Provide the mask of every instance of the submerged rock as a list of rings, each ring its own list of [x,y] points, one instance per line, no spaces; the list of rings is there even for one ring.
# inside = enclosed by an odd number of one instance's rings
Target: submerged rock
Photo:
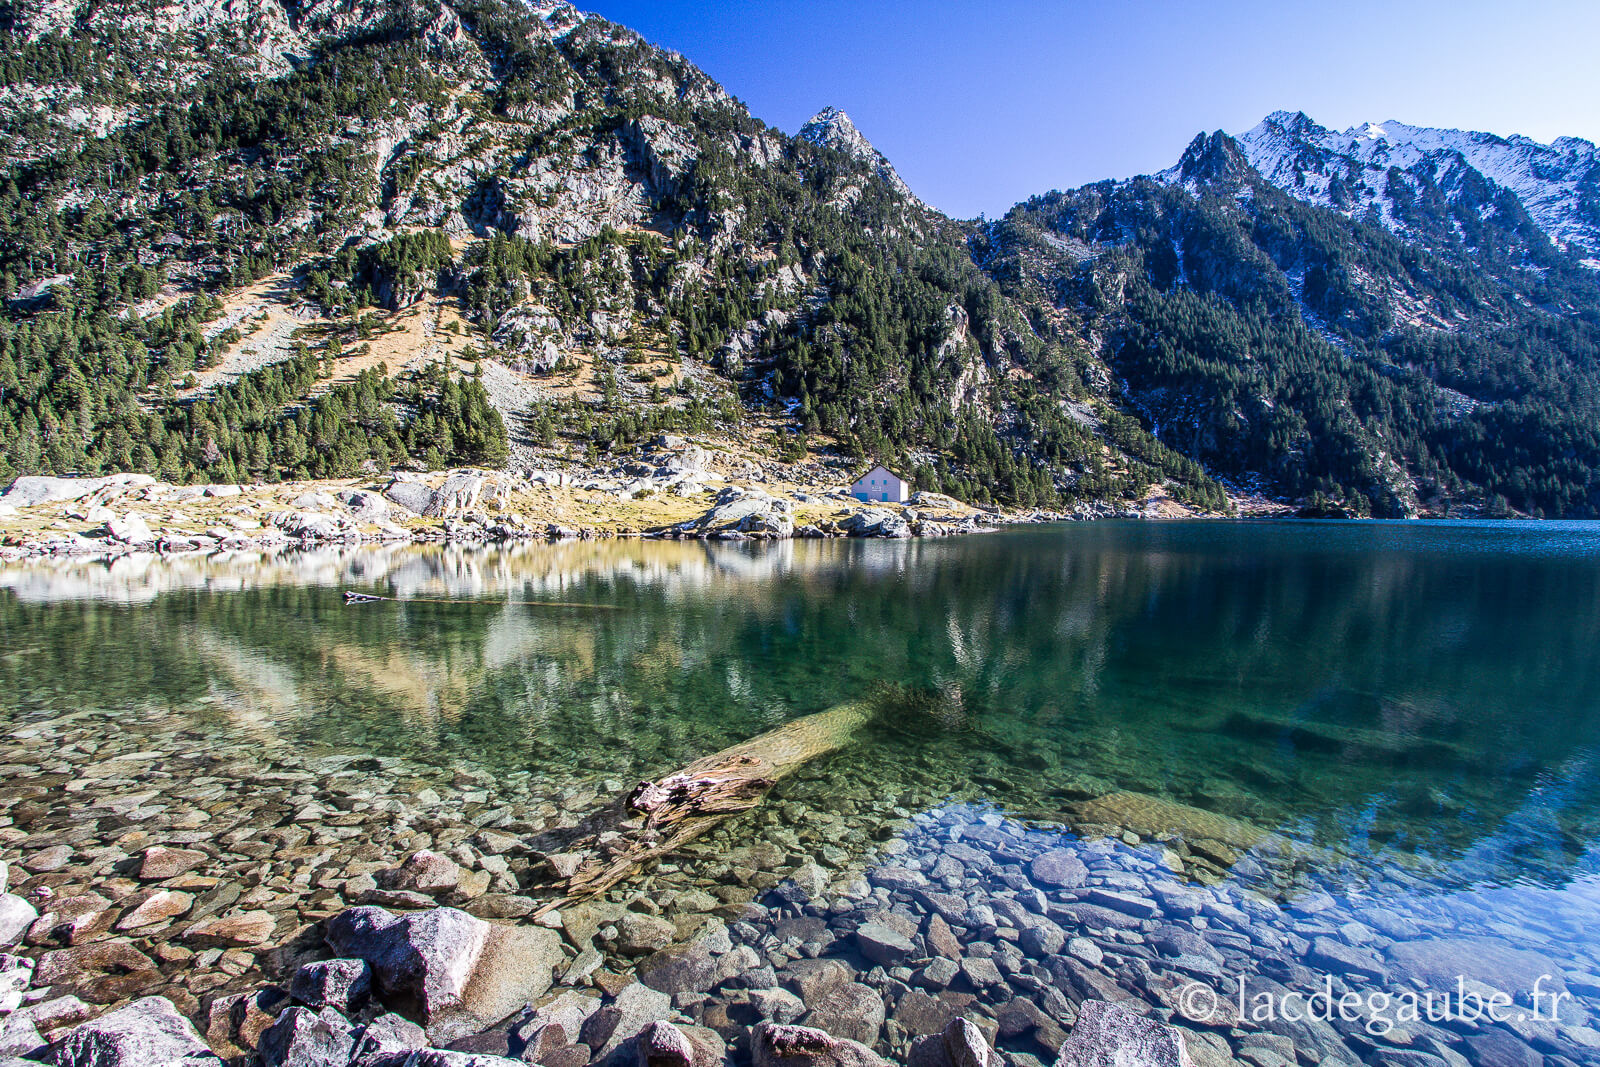
[[[541,927],[510,927],[491,924],[454,908],[438,908],[398,918],[378,907],[360,907],[347,910],[329,922],[327,940],[341,956],[365,960],[372,968],[379,990],[399,1009],[422,1023],[434,1041],[445,1041],[487,1028],[547,991],[552,984],[554,968],[564,960],[558,934]]]
[[[1247,850],[1271,837],[1267,832],[1245,821],[1152,795],[1127,791],[1120,791],[1071,805],[1069,809],[1076,821],[1118,827],[1147,838],[1167,834],[1174,834],[1189,839],[1208,839],[1224,843],[1236,849]]]
[[[1078,1020],[1058,1056],[1054,1067],[1193,1067],[1181,1032],[1178,1028],[1138,1015],[1124,1007],[1101,1000],[1087,1000],[1080,1005]]]
[[[783,1025],[763,1022],[756,1025],[751,1033],[751,1054],[754,1067],[886,1067],[885,1061],[869,1048],[857,1042],[835,1037],[822,1030],[803,1026]]]

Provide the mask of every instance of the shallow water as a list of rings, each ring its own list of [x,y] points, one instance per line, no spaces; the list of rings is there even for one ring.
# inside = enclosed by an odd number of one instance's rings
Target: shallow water
[[[1556,1061],[1593,1058],[1587,1015],[1600,1010],[1596,743],[1600,738],[1600,528],[1587,524],[1206,523],[1074,524],[931,542],[790,542],[767,546],[610,542],[474,552],[412,547],[241,559],[11,564],[0,569],[0,721],[11,736],[0,757],[13,781],[79,773],[117,751],[211,756],[204,766],[147,756],[167,773],[227,779],[214,760],[235,757],[255,771],[315,758],[460,794],[459,821],[534,831],[559,825],[559,812],[841,700],[872,699],[884,712],[860,742],[784,784],[768,803],[638,883],[689,888],[728,881],[728,869],[784,871],[813,856],[831,884],[805,901],[767,900],[771,924],[821,916],[844,947],[867,902],[922,924],[931,908],[886,868],[976,900],[1018,900],[1108,957],[1086,969],[1161,1009],[1164,979],[1230,984],[1241,973],[1293,990],[1333,972],[1356,990],[1421,988],[1434,973],[1403,946],[1489,963],[1465,978],[1499,988],[1520,975],[1494,946],[1537,952],[1573,993],[1572,1012],[1548,1030],[1411,1026],[1409,1044],[1347,1025],[1332,1028],[1350,1058],[1380,1059],[1390,1047],[1492,1060],[1491,1030]],[[1067,954],[1012,943],[1026,916],[957,922],[963,943],[1000,946],[1007,987],[971,989],[987,1011],[1051,985],[1080,1001],[1097,979],[1058,973]],[[1088,857],[1086,886],[1025,888],[1033,855],[1058,848]],[[1073,912],[1092,890],[1161,902],[1130,929],[1100,912]],[[1151,949],[1153,932],[1175,924],[1210,941],[1217,958]],[[65,831],[69,806],[10,819],[40,841]],[[917,981],[888,967],[878,980],[893,1017]],[[1382,975],[1331,958],[1329,938],[1382,964]],[[113,767],[95,793],[135,790],[142,778]],[[1475,954],[1437,943],[1459,932],[1494,940]],[[343,589],[401,600],[345,607]],[[1049,1049],[1022,1036],[1009,1047],[1047,1059]],[[0,854],[19,856],[35,843],[15,833]],[[1212,1027],[1241,1056],[1238,1028]],[[879,1042],[892,1052],[904,1035],[890,1025]],[[338,906],[328,894],[296,918]],[[776,841],[777,858],[746,855]]]

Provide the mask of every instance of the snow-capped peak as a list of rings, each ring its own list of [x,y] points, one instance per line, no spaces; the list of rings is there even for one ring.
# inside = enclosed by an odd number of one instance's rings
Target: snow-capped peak
[[[1270,182],[1294,196],[1356,215],[1375,210],[1389,226],[1398,229],[1389,190],[1390,170],[1397,167],[1415,183],[1461,167],[1469,167],[1493,185],[1514,193],[1533,220],[1554,243],[1585,255],[1600,255],[1600,213],[1585,192],[1600,178],[1600,151],[1588,141],[1566,136],[1547,146],[1525,137],[1415,126],[1395,120],[1363,123],[1341,132],[1320,126],[1300,112],[1277,111],[1235,138],[1249,162]]]

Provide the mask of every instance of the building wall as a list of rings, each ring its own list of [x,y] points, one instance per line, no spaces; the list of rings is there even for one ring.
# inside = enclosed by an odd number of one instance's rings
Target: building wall
[[[906,482],[897,476],[880,468],[876,467],[850,486],[849,494],[862,502],[903,502],[908,498],[909,488]]]

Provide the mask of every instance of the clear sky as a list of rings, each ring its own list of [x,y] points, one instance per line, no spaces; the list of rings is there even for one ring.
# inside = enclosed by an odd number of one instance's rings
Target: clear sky
[[[1600,140],[1600,1],[1368,0],[1312,4],[1291,0],[1127,0],[1024,2],[1017,0],[854,0],[575,0],[580,8],[596,12],[688,57],[746,103],[760,119],[791,133],[827,104],[845,109],[921,198],[955,216],[997,215],[1033,193],[1165,169],[1200,130],[1243,131],[1275,109],[1301,110],[1330,128],[1394,119],[1414,124],[1524,134],[1546,143],[1562,134]]]

